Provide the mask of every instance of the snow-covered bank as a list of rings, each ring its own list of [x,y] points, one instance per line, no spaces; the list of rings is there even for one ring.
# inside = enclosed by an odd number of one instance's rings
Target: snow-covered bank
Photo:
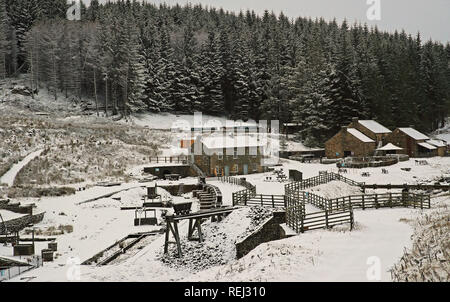
[[[3,175],[0,179],[0,184],[3,183],[9,186],[13,186],[16,176],[24,166],[25,166],[31,161],[40,155],[40,154],[45,150],[41,149],[27,155],[25,158],[16,164],[14,164],[10,170]]]
[[[402,219],[414,219],[418,212],[405,209],[388,210],[362,211],[355,211],[356,229],[350,232],[344,228],[334,231],[322,230],[309,232],[287,239],[262,244],[243,258],[225,266],[208,270],[186,278],[182,281],[206,281],[239,282],[254,281],[271,282],[322,281],[391,281],[389,269],[401,257],[404,247],[411,246],[410,237],[414,231],[411,226],[399,220]],[[380,261],[380,280],[368,280],[367,275],[371,257],[377,257]]]

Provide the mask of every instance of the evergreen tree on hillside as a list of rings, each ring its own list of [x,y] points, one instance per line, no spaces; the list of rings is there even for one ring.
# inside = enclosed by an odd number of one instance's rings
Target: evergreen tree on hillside
[[[7,72],[7,58],[8,54],[12,51],[10,50],[11,46],[7,36],[9,29],[8,19],[6,11],[5,0],[0,0],[0,79],[6,78]]]
[[[224,96],[222,90],[221,82],[224,71],[221,61],[219,44],[219,39],[213,31],[208,32],[208,40],[202,53],[200,61],[202,66],[201,74],[202,92],[202,99],[201,103],[204,112],[211,114],[220,115],[224,114]]]
[[[450,111],[450,95],[449,46],[434,42],[423,43],[420,36],[410,36],[403,32],[387,33],[365,25],[330,22],[320,19],[297,18],[293,20],[267,12],[260,16],[251,11],[236,14],[219,9],[205,9],[200,5],[172,6],[130,1],[118,1],[101,4],[95,0],[85,9],[82,22],[56,23],[49,21],[62,15],[63,0],[0,0],[5,3],[8,17],[1,20],[0,45],[0,59],[7,62],[0,70],[3,76],[17,71],[30,74],[30,85],[46,87],[54,94],[62,93],[80,98],[85,94],[105,103],[105,111],[124,115],[131,111],[140,110],[143,101],[146,109],[155,112],[176,110],[190,112],[195,110],[242,119],[275,118],[283,122],[299,121],[304,126],[302,133],[308,137],[314,136],[318,145],[333,135],[353,117],[372,118],[391,128],[412,124],[420,131],[428,132],[440,126]]]

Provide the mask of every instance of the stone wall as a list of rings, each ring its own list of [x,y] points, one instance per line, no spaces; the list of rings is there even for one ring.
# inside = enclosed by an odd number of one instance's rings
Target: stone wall
[[[144,169],[144,173],[148,173],[153,175],[161,179],[163,179],[166,173],[167,174],[177,174],[181,175],[182,178],[193,176],[199,176],[195,172],[190,166],[184,165],[166,165],[168,166],[160,165],[162,166],[154,167],[145,167]]]
[[[8,233],[14,232],[18,232],[26,227],[31,224],[36,224],[42,221],[45,213],[46,212],[34,215],[28,215],[14,219],[3,222],[5,223],[0,223],[0,235],[5,235],[7,230]],[[6,230],[5,229],[6,226]]]
[[[286,223],[286,211],[280,211],[278,212],[274,212],[272,217],[254,232],[242,240],[236,243],[236,255],[238,259],[243,257],[259,245],[266,242],[277,240],[281,239],[286,238],[284,233],[280,224]]]

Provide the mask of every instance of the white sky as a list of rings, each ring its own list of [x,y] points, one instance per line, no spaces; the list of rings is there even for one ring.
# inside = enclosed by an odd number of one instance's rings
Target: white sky
[[[340,22],[345,18],[351,23],[356,20],[371,25],[377,25],[379,29],[390,31],[405,29],[406,32],[414,35],[420,30],[423,40],[431,39],[440,41],[444,43],[450,41],[450,0],[147,0],[148,2],[173,4],[178,3],[183,5],[189,2],[193,3],[197,3],[223,9],[237,12],[248,9],[254,10],[256,13],[261,14],[266,10],[273,11],[277,14],[282,11],[286,15],[292,18],[300,17],[322,17],[329,21],[335,18]],[[369,21],[367,18],[367,11],[370,6],[366,3],[375,1],[380,1],[381,5],[381,20],[377,21]],[[88,2],[91,0],[84,0],[82,1]]]

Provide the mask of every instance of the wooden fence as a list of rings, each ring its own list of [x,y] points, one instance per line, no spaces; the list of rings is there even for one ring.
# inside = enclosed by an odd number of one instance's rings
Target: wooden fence
[[[222,177],[209,178],[206,180],[215,180],[236,185],[240,185],[244,187],[249,190],[256,190],[256,186],[255,186],[246,180],[242,179],[244,178],[240,178],[229,176],[220,176]]]
[[[357,182],[345,177],[340,174],[335,173],[331,172],[322,172],[317,176],[306,179],[299,182],[293,182],[285,185],[285,189],[296,190],[302,190],[313,187],[331,182],[336,180],[341,181],[353,186],[358,186],[363,187],[364,183]]]
[[[354,209],[364,209],[362,210],[373,208],[377,209],[380,208],[406,207],[410,208],[431,209],[431,199],[430,195],[403,192],[401,193],[393,193],[373,194],[350,196],[348,196],[331,200],[328,209],[333,210],[345,209],[351,206]]]
[[[327,199],[321,196],[308,192],[299,192],[299,196],[304,203],[309,203],[320,209],[330,211],[329,212],[346,210],[350,208],[355,209],[363,209],[363,210],[372,208],[376,209],[380,208],[407,207],[411,208],[430,209],[431,207],[431,200],[430,195],[407,193],[388,193],[378,194],[356,195],[349,196],[333,199]]]
[[[334,212],[324,211],[306,214],[302,216],[297,214],[297,216],[291,217],[288,216],[287,222],[290,227],[298,233],[302,233],[307,231],[326,228],[327,229],[331,228],[337,225],[346,224],[346,223],[350,224],[350,230],[352,230],[354,225],[354,218],[352,208],[344,211]]]

